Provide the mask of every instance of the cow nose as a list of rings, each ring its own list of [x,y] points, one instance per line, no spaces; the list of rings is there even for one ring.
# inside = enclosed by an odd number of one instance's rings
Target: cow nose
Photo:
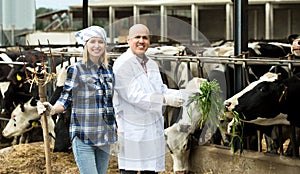
[[[6,134],[5,131],[2,131],[2,135],[5,137]]]

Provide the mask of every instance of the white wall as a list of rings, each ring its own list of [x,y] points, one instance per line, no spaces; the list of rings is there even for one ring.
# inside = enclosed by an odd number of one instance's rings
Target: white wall
[[[49,44],[70,44],[74,44],[76,43],[75,36],[75,32],[46,32],[36,31],[38,32],[31,33],[26,35],[26,42],[27,40],[30,44],[31,45],[38,45],[40,40],[40,44],[43,45],[48,45],[48,41],[49,39]]]

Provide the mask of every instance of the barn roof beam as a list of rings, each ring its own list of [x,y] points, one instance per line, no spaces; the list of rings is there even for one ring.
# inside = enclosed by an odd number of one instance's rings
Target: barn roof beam
[[[227,3],[226,6],[226,40],[233,40],[233,30],[232,32],[233,24],[233,4],[231,3]]]
[[[191,40],[194,41],[198,41],[198,36],[199,38],[198,32],[199,24],[198,20],[199,21],[198,9],[199,9],[197,5],[196,4],[192,4],[191,7],[191,25],[192,23],[191,32]]]
[[[162,42],[166,41],[166,38],[168,34],[167,31],[167,8],[163,5],[161,5],[160,8],[161,22],[160,20],[161,24],[160,22],[161,26],[161,40]]]
[[[88,0],[83,0],[82,8],[82,12],[83,20],[82,28],[84,28],[88,27]]]
[[[273,18],[274,18],[273,13],[273,5],[269,2],[268,1],[265,5],[265,14],[266,12],[265,17],[265,37],[266,39],[270,39],[273,38],[273,27],[274,23]]]
[[[139,6],[135,5],[133,7],[134,24],[136,24],[140,23],[140,16],[139,18],[140,14],[140,11]]]
[[[109,31],[110,43],[114,43],[114,37],[115,29],[113,24],[115,20],[115,9],[111,6],[109,6],[109,23],[110,23],[109,27]]]

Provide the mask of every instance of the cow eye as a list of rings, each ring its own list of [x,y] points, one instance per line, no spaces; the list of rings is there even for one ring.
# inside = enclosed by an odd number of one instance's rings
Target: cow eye
[[[266,92],[267,90],[267,88],[263,86],[264,87],[260,87],[259,90],[261,92]]]

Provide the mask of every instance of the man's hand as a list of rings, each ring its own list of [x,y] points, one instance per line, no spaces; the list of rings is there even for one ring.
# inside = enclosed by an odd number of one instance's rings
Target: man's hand
[[[165,103],[166,104],[170,106],[177,107],[181,107],[182,105],[185,101],[183,98],[173,95],[164,95],[164,99]]]

